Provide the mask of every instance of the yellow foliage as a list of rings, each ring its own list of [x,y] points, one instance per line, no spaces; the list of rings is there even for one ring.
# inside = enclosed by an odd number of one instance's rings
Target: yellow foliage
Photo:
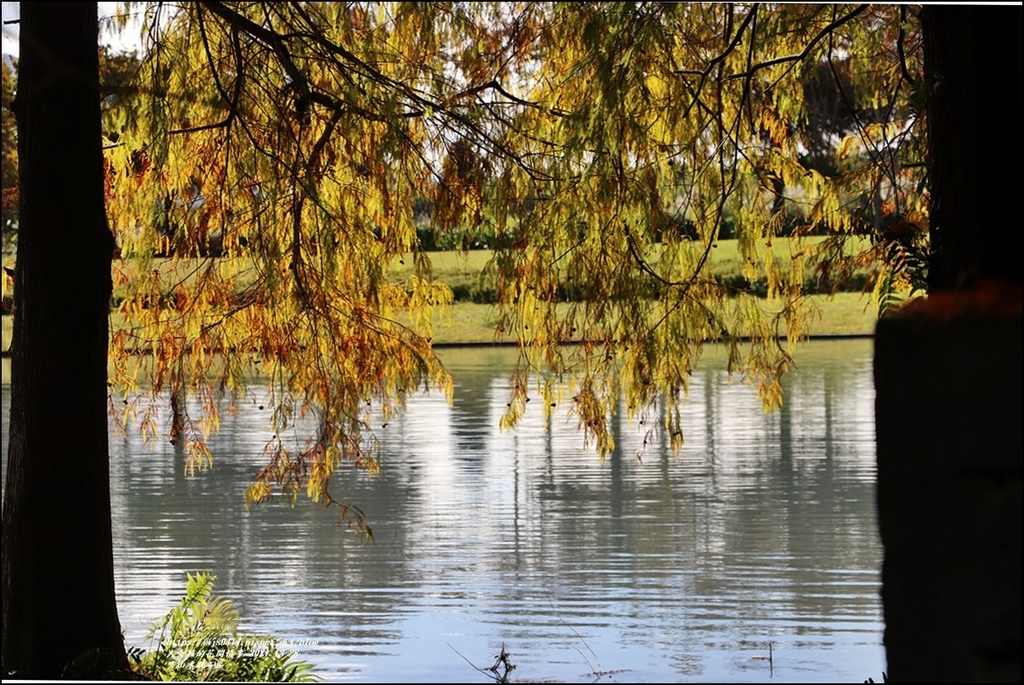
[[[920,148],[917,123],[894,58],[900,12],[884,6],[630,3],[371,3],[253,4],[189,3],[152,34],[160,36],[142,65],[140,95],[121,111],[122,135],[108,151],[110,220],[122,251],[113,271],[124,329],[111,337],[114,384],[121,390],[139,388],[138,368],[123,362],[130,353],[149,352],[151,397],[169,393],[199,400],[200,418],[182,415],[188,469],[209,466],[220,394],[238,395],[255,382],[265,385],[276,435],[305,418],[314,424],[307,447],[290,453],[275,438],[264,453],[268,463],[245,493],[247,506],[280,493],[331,503],[330,480],[346,460],[374,473],[379,467],[370,417],[402,411],[406,395],[428,387],[451,397],[452,382],[430,345],[434,321],[454,299],[450,287],[434,278],[417,236],[414,207],[427,205],[436,235],[488,233],[496,249],[491,267],[498,290],[498,332],[512,335],[522,354],[501,428],[512,429],[536,397],[546,412],[568,400],[587,444],[603,455],[615,447],[607,422],[621,396],[631,417],[646,423],[659,414],[675,450],[684,434],[679,408],[705,342],[724,343],[733,369],[754,384],[769,410],[781,403],[781,380],[808,316],[801,292],[812,265],[841,263],[842,250],[776,252],[772,240],[787,231],[845,236],[872,229],[861,214],[872,197],[926,225],[917,167],[902,160]],[[819,65],[844,69],[864,103],[898,94],[870,123],[853,127],[834,141],[835,174],[804,162],[809,110],[807,73]],[[769,303],[712,276],[718,241],[733,230],[740,246],[738,271],[750,282],[765,279]],[[122,414],[154,436],[152,412],[139,406]],[[411,258],[412,274],[392,279],[389,265]],[[341,509],[365,533],[358,508]]]

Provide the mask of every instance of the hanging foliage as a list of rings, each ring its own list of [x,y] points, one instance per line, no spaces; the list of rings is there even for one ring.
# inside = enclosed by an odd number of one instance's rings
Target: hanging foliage
[[[209,463],[205,440],[218,426],[218,396],[243,392],[256,377],[266,385],[274,437],[266,449],[267,462],[246,494],[251,504],[281,492],[334,504],[330,477],[347,460],[374,472],[380,466],[372,428],[403,408],[403,397],[426,387],[450,394],[452,383],[430,345],[432,321],[453,299],[418,243],[413,210],[429,204],[432,232],[493,235],[500,333],[514,337],[521,351],[503,427],[512,428],[533,396],[548,410],[569,402],[587,442],[603,455],[615,447],[607,423],[621,396],[631,417],[660,412],[674,448],[683,444],[681,409],[692,372],[708,342],[724,345],[733,372],[755,384],[767,409],[782,402],[780,378],[791,366],[793,347],[807,331],[806,275],[834,284],[863,264],[884,265],[874,290],[885,306],[920,280],[926,222],[918,24],[905,6],[646,3],[201,3],[150,6],[139,96],[120,109],[116,143],[108,148],[110,219],[119,236],[114,285],[123,294],[111,348],[118,388],[138,392],[142,380],[128,355],[146,351],[152,360],[149,394],[129,405],[126,416],[152,428],[155,397],[173,396],[176,439],[184,440],[191,468]],[[748,280],[766,278],[768,298],[713,276],[718,240],[735,234]],[[400,258],[416,265],[410,278],[394,280],[388,270]],[[297,446],[282,436],[298,426],[307,439]],[[358,527],[366,524],[357,508],[343,511]]]

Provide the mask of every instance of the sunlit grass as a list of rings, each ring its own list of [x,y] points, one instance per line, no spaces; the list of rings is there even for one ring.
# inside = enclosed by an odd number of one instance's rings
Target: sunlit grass
[[[432,276],[447,283],[454,290],[470,290],[481,285],[481,277],[494,253],[489,250],[473,250],[468,252],[453,251],[430,252],[426,254],[432,268]],[[737,239],[716,241],[711,249],[708,264],[711,270],[719,276],[739,275],[743,270],[743,260]],[[806,237],[798,240],[783,237],[770,240],[775,259],[784,262],[801,249],[812,247],[824,241],[825,237]],[[414,271],[414,260],[407,256],[392,264],[389,273],[394,280],[407,279]],[[851,255],[866,249],[869,244],[868,238],[850,237],[845,244],[845,253]],[[767,241],[760,241],[756,246],[759,257],[763,258],[767,249]]]
[[[877,318],[877,308],[867,293],[841,292],[834,295],[813,295],[808,298],[817,314],[811,318],[807,333],[813,336],[858,335],[872,335]],[[498,318],[497,306],[460,300],[452,305],[446,315],[436,317],[432,338],[434,344],[485,344],[514,341],[510,336],[495,337],[495,328]],[[477,250],[466,252],[427,252],[432,267],[433,277],[446,283],[452,288],[465,290],[480,286],[481,275],[492,255],[489,250]],[[737,240],[722,240],[715,247],[713,267],[718,274],[740,269],[740,260]],[[407,258],[393,263],[390,273],[391,278],[402,281],[413,273],[413,259]],[[183,261],[174,265],[168,260],[153,262],[164,269],[193,277],[198,263],[190,265]],[[10,348],[13,324],[11,316],[2,316],[2,350],[6,353]],[[773,248],[778,255],[787,254],[793,247],[788,239],[776,238]],[[115,329],[123,325],[123,321],[116,311],[112,315],[112,325]],[[772,301],[764,300],[765,311],[772,311]]]
[[[837,336],[873,336],[878,311],[869,294],[855,293],[838,293],[832,296],[822,295],[807,296],[813,312],[808,327],[807,334],[814,337]],[[448,316],[438,316],[434,324],[432,339],[435,344],[454,344],[506,342],[514,342],[514,338],[508,335],[495,338],[495,325],[498,319],[498,310],[495,305],[468,303],[459,303],[452,306]],[[763,306],[766,312],[774,312],[771,300],[764,300]]]

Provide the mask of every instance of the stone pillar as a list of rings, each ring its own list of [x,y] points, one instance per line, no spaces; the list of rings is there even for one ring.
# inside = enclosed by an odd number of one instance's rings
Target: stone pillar
[[[897,314],[881,319],[876,330],[875,359],[878,509],[884,556],[882,583],[888,675],[891,682],[1020,682],[1021,606],[1021,464],[1022,460],[1021,285],[987,282],[971,291],[943,293],[913,302]]]

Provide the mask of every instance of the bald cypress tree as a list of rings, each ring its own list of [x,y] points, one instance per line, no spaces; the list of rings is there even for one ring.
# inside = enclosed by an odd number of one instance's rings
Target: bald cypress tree
[[[9,458],[3,509],[3,669],[16,678],[109,677],[127,664],[114,595],[107,431],[107,345],[111,286],[110,263],[114,242],[105,217],[103,159],[101,150],[96,3],[22,3],[19,86],[14,108],[18,120],[21,200],[15,288],[15,323],[12,344]]]

